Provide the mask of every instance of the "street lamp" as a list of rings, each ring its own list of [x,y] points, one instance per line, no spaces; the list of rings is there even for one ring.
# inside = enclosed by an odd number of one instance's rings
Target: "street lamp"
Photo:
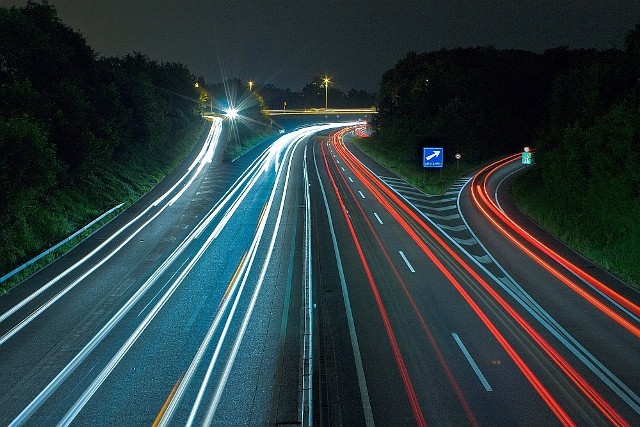
[[[324,82],[325,92],[325,111],[328,107],[328,85],[330,81],[328,77],[326,76],[325,75],[323,82]]]
[[[248,83],[249,87],[249,89],[251,92],[254,84],[254,82],[250,80]]]

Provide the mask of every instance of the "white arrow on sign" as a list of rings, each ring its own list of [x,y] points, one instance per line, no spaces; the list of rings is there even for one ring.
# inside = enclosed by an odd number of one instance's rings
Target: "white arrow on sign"
[[[426,157],[426,160],[429,161],[433,159],[434,158],[439,156],[441,151],[437,150],[430,155]]]

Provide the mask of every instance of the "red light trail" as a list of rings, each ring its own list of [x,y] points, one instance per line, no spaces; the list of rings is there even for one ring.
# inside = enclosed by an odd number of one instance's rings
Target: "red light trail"
[[[343,144],[342,137],[347,131],[342,131],[335,134],[332,141],[336,151],[353,172],[374,196],[389,212],[404,229],[407,233],[440,270],[475,312],[516,364],[527,379],[553,412],[564,425],[574,425],[573,421],[533,372],[526,364],[460,283],[428,247],[424,241],[402,215],[404,215],[415,223],[442,247],[452,259],[466,271],[515,321],[577,387],[601,412],[613,425],[629,425],[606,400],[512,307],[481,277],[434,232],[419,216],[376,176],[363,165]]]
[[[426,426],[426,422],[420,406],[403,358],[398,345],[396,337],[376,284],[356,233],[353,224],[347,211],[333,176],[330,171],[325,152],[323,146],[322,150],[325,166],[328,172],[329,177],[351,235],[374,297],[386,331],[388,338],[393,350],[395,360],[401,375],[402,380],[409,399],[416,423],[420,426]]]
[[[343,175],[339,175],[348,190],[354,203],[356,204],[367,224],[372,236],[374,237],[380,249],[383,253],[388,263],[403,291],[426,336],[436,355],[438,360],[451,384],[464,410],[471,425],[477,426],[479,424],[468,403],[464,397],[461,390],[436,341],[409,290],[388,253],[379,236],[372,225],[354,192],[348,185],[346,180]],[[326,163],[327,156],[323,145],[322,153]],[[327,169],[330,179],[334,182],[333,174]],[[337,131],[337,135],[343,135],[345,131]],[[336,193],[340,201],[342,202],[342,198],[339,193]],[[334,165],[337,170],[337,162],[333,159]]]
[[[553,267],[540,256],[533,251],[536,249],[546,255],[566,269],[592,286],[635,315],[640,315],[640,307],[615,292],[601,282],[567,260],[529,234],[511,218],[504,213],[489,195],[487,187],[489,178],[501,167],[518,159],[520,155],[514,155],[498,161],[487,166],[474,176],[471,182],[471,193],[474,203],[480,212],[506,237],[524,252],[553,275],[635,336],[640,338],[640,328],[634,325],[618,313],[600,301],[580,286],[568,276],[563,274],[557,269]],[[531,250],[522,241],[518,240],[516,236],[519,236],[532,246]]]

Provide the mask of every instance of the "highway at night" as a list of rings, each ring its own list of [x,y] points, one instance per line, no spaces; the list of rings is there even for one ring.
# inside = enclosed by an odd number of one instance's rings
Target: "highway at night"
[[[404,425],[639,425],[640,415],[640,294],[546,234],[516,208],[509,196],[510,181],[524,168],[518,156],[510,156],[458,181],[444,195],[427,196],[360,152],[352,143],[361,124],[319,124],[295,130],[228,163],[221,162],[221,144],[229,134],[224,119],[211,118],[210,130],[186,161],[151,192],[71,251],[0,298],[1,425],[202,425],[225,426],[298,425],[392,426]]]
[[[426,425],[634,425],[639,418],[639,310],[637,293],[554,240],[542,244],[509,220],[508,214],[523,222],[531,234],[541,233],[533,224],[514,212],[508,194],[508,179],[521,168],[519,155],[490,166],[474,177],[463,178],[442,196],[426,196],[342,142],[339,134],[315,150],[319,173],[325,189],[343,270],[337,272],[325,256],[320,262],[325,279],[318,284],[320,311],[320,340],[324,345],[321,382],[327,384],[325,416],[333,423],[380,425],[409,424]],[[361,394],[360,411],[354,411],[352,397]],[[323,254],[331,249],[328,241]],[[341,361],[351,359],[349,367]]]

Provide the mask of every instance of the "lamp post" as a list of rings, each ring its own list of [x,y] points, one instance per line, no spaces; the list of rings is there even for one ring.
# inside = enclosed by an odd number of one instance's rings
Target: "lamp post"
[[[328,77],[326,76],[325,75],[323,82],[324,82],[325,92],[325,110],[327,110],[328,106],[328,85],[330,81]]]
[[[254,83],[251,79],[248,83],[249,87],[249,89],[251,92],[254,84]]]

